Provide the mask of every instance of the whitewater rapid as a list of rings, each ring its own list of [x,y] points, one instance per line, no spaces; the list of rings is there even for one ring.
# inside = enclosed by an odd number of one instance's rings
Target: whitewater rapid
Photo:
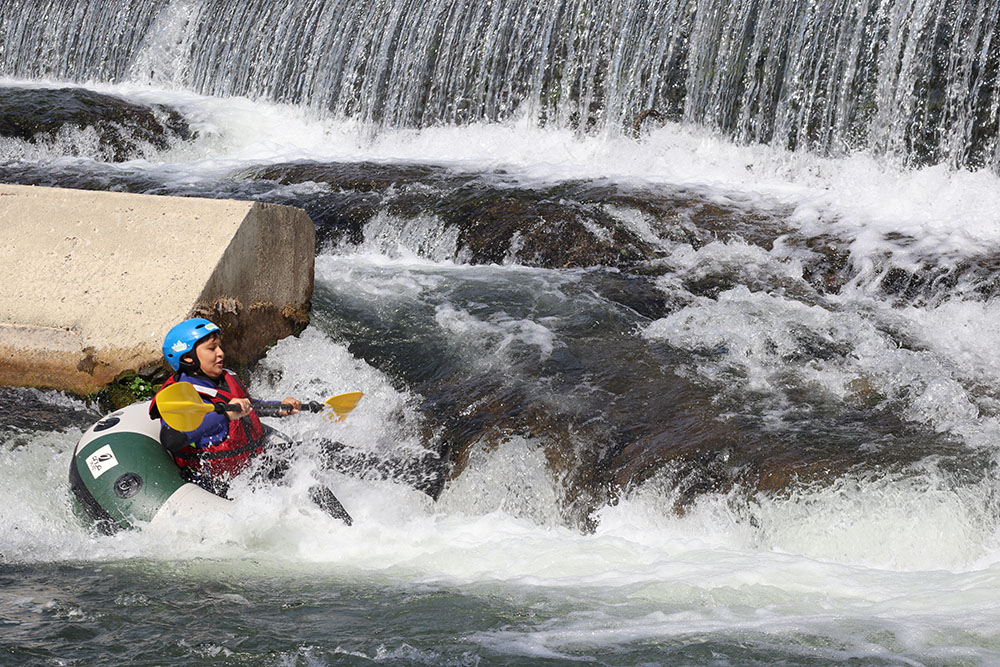
[[[856,470],[824,483],[792,484],[785,492],[708,491],[675,512],[678,490],[668,467],[596,511],[592,532],[565,523],[561,505],[565,481],[546,459],[544,437],[517,434],[492,447],[477,447],[437,501],[403,485],[320,470],[308,442],[324,437],[375,453],[420,450],[429,427],[419,394],[350,351],[341,320],[343,306],[414,313],[414,332],[428,331],[454,359],[485,376],[523,382],[510,368],[543,367],[567,347],[567,328],[581,310],[607,318],[611,308],[582,288],[598,269],[551,270],[516,263],[471,266],[457,249],[458,239],[433,218],[402,223],[387,212],[367,224],[364,242],[322,248],[316,262],[317,302],[312,324],[301,336],[279,342],[253,371],[256,394],[320,399],[342,391],[364,391],[365,399],[347,421],[336,425],[309,414],[272,424],[304,443],[285,486],[259,488],[237,484],[233,511],[198,523],[102,537],[90,534],[73,515],[66,474],[71,452],[94,409],[57,393],[39,393],[36,400],[77,415],[68,426],[50,430],[8,430],[0,438],[0,567],[147,562],[155,569],[184,565],[185,577],[223,578],[232,572],[462,591],[545,608],[545,621],[508,628],[483,627],[465,638],[475,644],[534,658],[573,656],[593,645],[612,647],[710,637],[780,643],[802,659],[840,661],[853,657],[898,664],[996,661],[1000,599],[1000,483],[995,472],[1000,425],[1000,314],[994,298],[978,298],[969,284],[937,292],[934,300],[893,307],[875,289],[884,266],[951,266],[997,253],[1000,243],[1000,178],[987,172],[901,167],[862,153],[839,159],[734,143],[708,130],[672,123],[634,139],[538,128],[526,122],[377,132],[299,108],[240,98],[221,99],[136,86],[87,86],[141,103],[166,103],[181,111],[199,135],[170,149],[112,166],[95,161],[85,130],[47,148],[0,139],[0,159],[14,167],[73,172],[144,174],[167,189],[198,195],[249,166],[303,161],[438,165],[453,171],[497,174],[524,187],[584,179],[636,187],[685,189],[719,203],[777,214],[801,238],[834,237],[847,243],[854,276],[838,294],[800,298],[801,267],[809,251],[789,242],[764,249],[735,239],[694,248],[662,237],[638,212],[620,212],[621,219],[662,251],[674,273],[656,280],[664,295],[679,291],[682,278],[726,270],[744,283],[686,301],[682,308],[620,333],[641,344],[670,346],[693,354],[684,371],[716,392],[719,405],[752,404],[777,425],[801,408],[794,400],[802,387],[847,402],[860,376],[871,394],[888,395],[903,420],[948,438],[955,448],[981,458],[983,468],[968,476],[931,456],[909,468]],[[306,504],[307,489],[316,477],[331,485],[356,522],[349,529]],[[844,355],[804,360],[799,357],[803,330]],[[267,185],[290,193],[316,193],[329,184]],[[20,610],[18,598],[7,598],[0,611]],[[51,85],[44,82],[0,81],[4,85]],[[904,349],[894,343],[901,331],[911,344]]]

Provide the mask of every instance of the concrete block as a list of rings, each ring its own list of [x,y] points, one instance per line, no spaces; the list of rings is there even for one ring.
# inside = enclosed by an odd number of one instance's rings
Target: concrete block
[[[170,326],[190,316],[205,316],[222,326],[228,362],[247,363],[259,357],[271,342],[300,330],[307,322],[314,277],[315,227],[306,213],[300,209],[256,202],[169,197],[6,185],[0,184],[0,385],[49,387],[84,394],[96,391],[126,370],[145,372],[162,364],[161,343]]]

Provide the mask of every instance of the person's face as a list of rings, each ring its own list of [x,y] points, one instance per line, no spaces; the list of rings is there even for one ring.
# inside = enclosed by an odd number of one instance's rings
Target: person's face
[[[217,335],[212,335],[197,344],[194,350],[198,360],[201,371],[210,378],[215,379],[221,376],[223,372],[223,368],[224,352],[221,345],[221,338]]]

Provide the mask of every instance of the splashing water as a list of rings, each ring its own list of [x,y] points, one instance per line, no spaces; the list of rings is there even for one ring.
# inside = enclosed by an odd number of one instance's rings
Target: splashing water
[[[91,535],[74,516],[65,475],[71,450],[97,413],[80,400],[37,391],[0,391],[0,645],[17,662],[306,663],[502,664],[550,661],[620,664],[991,664],[998,661],[998,556],[996,266],[1000,221],[995,170],[997,9],[989,2],[754,2],[378,3],[167,1],[132,6],[102,2],[42,2],[34,13],[0,1],[0,84],[26,90],[74,87],[179,111],[193,135],[135,149],[115,163],[90,128],[65,127],[54,140],[0,139],[0,179],[29,183],[272,201],[306,207],[327,239],[318,251],[312,322],[303,335],[276,344],[250,374],[255,395],[314,398],[357,389],[366,396],[345,423],[308,415],[272,423],[300,443],[282,484],[236,483],[232,511],[112,537]],[[399,481],[324,469],[317,442],[332,440],[376,458],[442,451],[453,473],[437,501]],[[357,522],[349,529],[308,504],[308,488],[318,481],[333,488]],[[623,259],[558,263],[577,246],[614,247],[622,237],[642,251]],[[670,120],[644,126],[640,142],[624,136],[637,112],[653,106]],[[515,216],[520,225],[485,256],[476,242]]]

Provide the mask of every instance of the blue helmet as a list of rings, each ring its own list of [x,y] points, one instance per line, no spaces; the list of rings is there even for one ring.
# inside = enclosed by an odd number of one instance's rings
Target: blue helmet
[[[219,327],[207,319],[199,318],[192,318],[184,321],[172,327],[165,337],[162,349],[164,357],[173,370],[179,370],[181,357],[192,352],[199,341],[212,334],[219,331]]]

